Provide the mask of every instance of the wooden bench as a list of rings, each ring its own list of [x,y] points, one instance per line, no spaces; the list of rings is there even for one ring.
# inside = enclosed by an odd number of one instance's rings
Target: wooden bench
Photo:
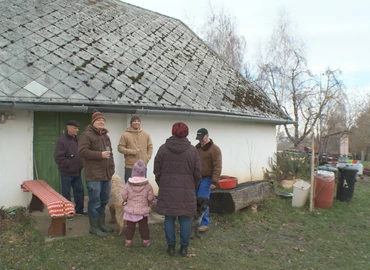
[[[27,180],[22,183],[21,187],[24,192],[32,192],[32,197],[31,201],[29,205],[29,212],[37,210],[42,212],[45,204],[47,208],[51,217],[51,223],[49,227],[48,234],[49,237],[62,236],[66,236],[66,216],[73,216],[75,213],[74,205],[60,194],[53,189],[49,184],[42,180]]]
[[[215,213],[232,213],[247,207],[253,204],[261,202],[271,196],[275,196],[273,185],[271,184],[269,180],[265,180],[261,181],[251,181],[239,184],[238,184],[236,188],[225,190],[217,189],[211,191],[210,200],[210,212]]]

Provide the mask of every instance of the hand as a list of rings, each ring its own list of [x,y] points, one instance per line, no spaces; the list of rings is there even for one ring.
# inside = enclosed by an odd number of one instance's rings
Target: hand
[[[216,185],[212,184],[210,186],[211,190],[215,189],[216,187]]]
[[[102,158],[105,159],[109,159],[110,157],[110,151],[103,151],[102,154]]]

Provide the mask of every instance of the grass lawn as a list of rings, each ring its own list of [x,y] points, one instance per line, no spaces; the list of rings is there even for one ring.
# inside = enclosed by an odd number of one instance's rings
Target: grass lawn
[[[248,208],[238,213],[221,215],[211,214],[212,228],[202,235],[201,239],[191,240],[188,257],[184,258],[177,254],[173,257],[167,256],[163,227],[162,223],[149,226],[153,245],[148,248],[141,247],[138,230],[135,235],[133,249],[124,249],[124,236],[114,233],[105,238],[93,236],[63,239],[45,242],[39,232],[34,229],[32,222],[25,210],[11,216],[4,210],[0,210],[0,269],[203,269],[348,269],[370,269],[370,179],[366,178],[356,182],[354,199],[351,204],[335,200],[331,208],[325,209],[316,209],[311,213],[307,206],[300,208],[291,208],[291,200],[278,197],[271,198],[260,204],[258,212],[253,214]]]

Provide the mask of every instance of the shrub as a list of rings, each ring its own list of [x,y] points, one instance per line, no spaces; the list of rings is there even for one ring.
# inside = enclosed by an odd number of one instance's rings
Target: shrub
[[[279,182],[283,180],[299,178],[304,179],[309,179],[310,175],[310,161],[309,157],[305,152],[295,151],[284,151],[282,152],[275,153],[275,157],[270,159],[269,164],[270,170],[266,169],[264,173],[264,178],[266,179],[275,180]]]

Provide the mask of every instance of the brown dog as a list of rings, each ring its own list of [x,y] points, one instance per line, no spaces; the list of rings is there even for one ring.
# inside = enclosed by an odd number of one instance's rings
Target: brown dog
[[[119,227],[119,233],[117,234],[121,235],[122,232],[124,227],[124,223],[123,216],[124,212],[122,203],[123,201],[121,195],[124,185],[122,179],[118,175],[114,174],[111,181],[111,189],[110,200],[108,204],[111,216],[110,223],[118,223]]]

